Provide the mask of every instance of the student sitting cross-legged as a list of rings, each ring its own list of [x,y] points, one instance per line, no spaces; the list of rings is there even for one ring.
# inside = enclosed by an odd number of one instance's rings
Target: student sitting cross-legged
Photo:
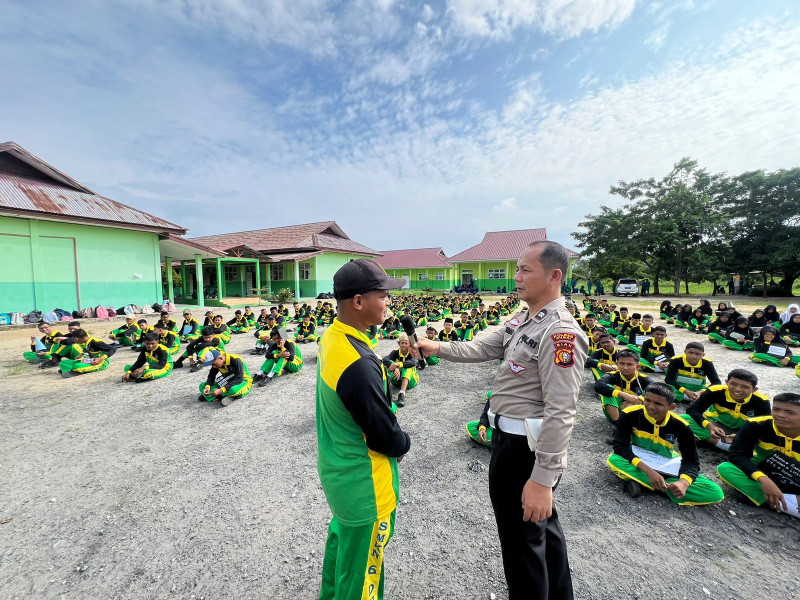
[[[466,312],[462,312],[460,316],[460,321],[454,325],[461,341],[472,341],[475,333],[475,323],[469,318],[469,314]]]
[[[241,310],[236,310],[233,318],[226,323],[230,329],[232,334],[238,334],[245,333],[250,331],[251,325],[246,316],[243,314]]]
[[[585,360],[585,368],[590,368],[595,380],[600,379],[604,374],[612,372],[616,370],[615,364],[618,356],[618,352],[615,346],[615,339],[608,333],[603,333],[598,336],[597,344],[598,348]]]
[[[617,370],[604,375],[594,383],[594,390],[600,395],[602,402],[602,409],[609,422],[614,423],[618,421],[621,409],[642,403],[645,391],[651,381],[644,375],[639,373],[639,354],[629,350],[623,350],[617,353],[616,365]]]
[[[156,322],[158,323],[160,322],[165,330],[173,332],[177,334],[178,332],[178,326],[175,320],[171,318],[168,311],[160,311],[160,319]]]
[[[629,343],[629,336],[632,329],[638,328],[641,321],[641,313],[632,313],[629,320],[622,322],[618,330],[619,334],[617,337],[618,343],[626,345]]]
[[[760,363],[771,364],[777,366],[788,366],[794,369],[800,362],[800,356],[794,356],[784,340],[778,334],[778,330],[774,327],[770,325],[762,327],[758,336],[754,341],[754,351],[749,355],[749,359],[754,362]]]
[[[644,342],[653,337],[653,317],[649,313],[642,316],[640,325],[631,327],[628,331],[628,349],[641,353],[641,349]]]
[[[692,316],[687,324],[687,330],[700,334],[706,333],[709,322],[709,318],[700,307],[694,310],[694,311]]]
[[[675,399],[679,402],[696,400],[700,394],[708,385],[720,385],[721,383],[715,367],[710,359],[705,358],[704,347],[700,342],[690,342],[686,346],[683,354],[674,356],[669,362],[664,382],[675,390]]]
[[[786,344],[792,346],[800,346],[800,313],[793,313],[790,317],[788,321],[782,324],[779,331],[779,334]]]
[[[158,336],[159,344],[163,345],[170,352],[171,356],[180,353],[180,341],[176,332],[166,329],[164,325],[160,320],[153,327],[153,332]]]
[[[180,328],[179,333],[181,342],[187,343],[200,338],[200,323],[192,314],[190,310],[183,310],[183,322]]]
[[[719,465],[717,471],[723,481],[746,496],[756,506],[764,505],[780,512],[786,512],[800,518],[797,508],[800,485],[797,475],[800,464],[800,393],[780,393],[773,398],[772,415],[755,418],[743,425],[730,448],[730,461]]]
[[[669,361],[675,354],[674,348],[671,342],[666,340],[667,332],[665,326],[657,325],[652,328],[653,337],[644,341],[642,347],[640,363],[641,369],[645,372],[663,372],[667,370]]]
[[[74,338],[71,337],[74,332],[82,328],[80,321],[72,321],[67,324],[68,333],[55,335],[52,326],[49,330],[52,337],[53,342],[44,354],[40,354],[41,350],[39,349],[35,352],[22,354],[27,358],[32,354],[43,357],[39,368],[46,369],[58,366],[60,361],[65,358],[70,359],[75,359],[79,357],[83,354],[82,348],[76,344]],[[32,348],[36,348],[44,345],[42,341],[46,338],[38,339],[37,343],[33,343],[36,338],[32,338],[32,343]],[[50,325],[42,323],[39,328],[40,332],[45,333],[41,325]]]
[[[436,329],[432,326],[428,326],[426,329],[426,335],[427,339],[436,341],[438,338],[438,333]],[[431,366],[439,364],[440,360],[439,357],[431,355],[432,356],[426,356],[424,359],[427,365]]]
[[[722,341],[722,345],[727,348],[735,350],[748,350],[753,348],[753,342],[755,334],[748,324],[748,318],[740,316],[736,318],[734,325],[728,328],[725,335],[725,339]]]
[[[718,317],[707,325],[708,339],[714,343],[721,343],[725,341],[727,331],[733,324],[727,311],[718,312]]]
[[[490,403],[489,399],[491,395],[491,389],[487,394],[487,399],[482,413],[478,421],[471,421],[466,424],[466,429],[468,436],[476,442],[487,447],[491,447],[492,443],[492,439],[493,429],[490,424],[488,414]]]
[[[211,350],[213,359],[207,380],[199,385],[200,394],[197,400],[212,402],[218,399],[223,406],[229,406],[233,400],[242,398],[250,392],[252,385],[252,380],[247,365],[239,356],[222,351]]]
[[[302,354],[294,341],[288,339],[288,335],[284,328],[274,327],[270,334],[271,343],[266,350],[266,358],[253,380],[258,382],[258,387],[263,387],[269,383],[275,378],[282,376],[284,372],[293,373],[299,372],[303,366],[303,359]]]
[[[397,396],[396,405],[402,408],[405,404],[405,394],[407,390],[416,387],[419,382],[419,376],[416,368],[418,363],[417,359],[412,356],[410,342],[406,333],[402,333],[398,340],[398,348],[389,353],[382,361],[388,372],[390,384],[400,388]]]
[[[223,317],[220,315],[214,315],[213,320],[212,326],[214,331],[214,335],[218,337],[226,344],[230,343],[231,339],[231,331],[228,327],[223,321]]]
[[[152,332],[145,335],[144,340],[144,347],[136,361],[131,365],[125,365],[122,380],[124,382],[132,381],[137,383],[166,377],[173,371],[172,356],[166,347],[159,343],[159,334]],[[158,323],[156,329],[161,327]]]
[[[42,362],[51,360],[51,348],[59,345],[58,340],[62,340],[67,337],[48,323],[42,322],[38,324],[38,329],[42,336],[40,339],[32,335],[30,339],[31,343],[29,352],[24,352],[23,357],[28,361],[32,363]]]
[[[125,316],[125,323],[120,327],[110,332],[109,338],[115,345],[132,346],[135,344],[140,332],[140,328],[133,316]]]
[[[623,410],[618,421],[613,443],[614,451],[608,458],[607,462],[613,473],[625,482],[622,489],[633,498],[640,496],[642,487],[665,493],[674,504],[695,506],[717,503],[723,500],[724,494],[717,484],[700,474],[700,466],[695,439],[689,426],[673,412],[675,405],[673,389],[661,383],[653,382],[646,391],[643,405],[632,406]],[[681,459],[676,474],[664,475],[657,470],[662,459]],[[676,443],[678,451],[673,450]],[[637,449],[642,456],[637,456]]]
[[[215,336],[214,332],[214,328],[209,326],[202,329],[201,334],[201,338],[190,342],[183,353],[174,363],[173,367],[178,369],[183,368],[184,361],[188,358],[190,362],[190,372],[196,372],[205,367],[210,366],[213,361],[213,357],[210,353],[211,350],[221,351],[225,349],[225,345],[219,337]]]
[[[308,343],[318,341],[319,337],[316,332],[316,326],[311,320],[311,316],[308,314],[304,314],[301,319],[302,319],[296,330],[294,337],[295,341],[299,343]]]
[[[64,358],[59,363],[60,375],[65,378],[103,370],[109,366],[109,359],[116,351],[115,347],[90,336],[85,330],[79,329],[71,333],[71,340],[65,341],[65,343],[73,342],[70,355],[77,358]]]
[[[769,415],[771,411],[768,397],[757,391],[758,380],[755,374],[744,369],[735,369],[729,372],[725,384],[712,386],[703,391],[698,398],[690,404],[683,419],[689,424],[698,440],[705,441],[727,452],[737,433],[745,423],[754,418]]]
[[[438,341],[444,341],[449,342],[460,341],[460,336],[459,338],[458,332],[453,326],[453,319],[448,316],[445,320],[443,329],[439,332],[438,337]]]

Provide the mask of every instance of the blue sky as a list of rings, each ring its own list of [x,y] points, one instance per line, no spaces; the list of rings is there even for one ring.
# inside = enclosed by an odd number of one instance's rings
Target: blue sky
[[[450,255],[477,243],[487,230],[547,227],[550,238],[572,245],[570,234],[584,215],[616,200],[606,192],[616,181],[663,175],[683,156],[691,156],[713,171],[791,168],[800,164],[800,8],[792,1],[634,0],[355,0],[351,3],[316,0],[78,0],[65,2],[0,0],[0,141],[13,140],[101,194],[189,227],[189,236],[335,219],[352,238],[376,249],[443,246]]]

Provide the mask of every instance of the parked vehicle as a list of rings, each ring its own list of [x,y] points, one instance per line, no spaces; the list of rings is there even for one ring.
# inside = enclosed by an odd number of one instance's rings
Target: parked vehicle
[[[637,280],[632,278],[618,279],[615,296],[635,296],[639,295],[639,286]]]

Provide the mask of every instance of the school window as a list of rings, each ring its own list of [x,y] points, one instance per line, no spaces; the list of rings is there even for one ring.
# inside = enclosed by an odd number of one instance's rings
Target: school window
[[[225,266],[224,271],[225,281],[230,282],[238,280],[238,266],[234,265],[232,266]]]
[[[310,280],[311,276],[311,262],[302,262],[298,264],[299,272],[299,279],[305,281]]]
[[[506,269],[488,269],[488,275],[489,279],[506,279]]]
[[[418,280],[421,281],[427,281],[428,279],[428,274],[426,273],[419,273],[418,276]]]
[[[271,267],[271,280],[275,281],[284,280],[284,264],[272,264]]]
[[[444,281],[445,277],[445,273],[443,272],[437,272],[435,275],[435,280],[440,281]]]

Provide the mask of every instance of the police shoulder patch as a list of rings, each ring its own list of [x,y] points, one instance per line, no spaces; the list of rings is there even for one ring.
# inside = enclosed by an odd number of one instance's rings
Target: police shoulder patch
[[[570,368],[575,365],[574,347],[576,339],[576,334],[565,332],[560,332],[552,335],[551,338],[554,343],[554,361],[557,366],[564,368]]]

